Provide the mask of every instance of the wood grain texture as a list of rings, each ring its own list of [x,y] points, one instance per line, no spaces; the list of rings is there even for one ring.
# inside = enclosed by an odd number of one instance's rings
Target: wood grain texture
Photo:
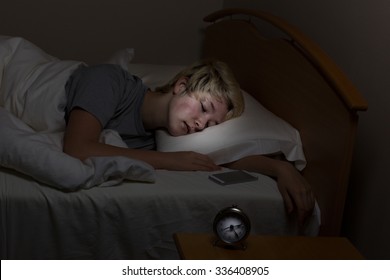
[[[352,245],[348,239],[341,237],[314,237],[292,236],[272,236],[250,235],[245,242],[245,250],[238,248],[225,248],[222,246],[215,245],[216,237],[211,234],[201,233],[178,233],[173,236],[180,255],[182,259],[193,260],[224,259],[263,260],[360,260],[364,258],[358,250]]]

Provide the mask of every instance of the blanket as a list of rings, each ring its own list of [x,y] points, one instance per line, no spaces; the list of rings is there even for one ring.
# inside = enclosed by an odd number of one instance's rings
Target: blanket
[[[27,40],[17,37],[0,36],[0,161],[0,166],[13,169],[31,177],[40,182],[64,190],[74,190],[99,186],[110,186],[118,184],[125,179],[148,182],[154,182],[155,178],[154,170],[151,166],[144,162],[124,157],[92,157],[81,161],[62,152],[62,141],[65,128],[64,111],[66,103],[65,84],[72,72],[84,62],[60,60],[48,54]],[[112,145],[127,147],[115,131],[104,130],[99,141]]]

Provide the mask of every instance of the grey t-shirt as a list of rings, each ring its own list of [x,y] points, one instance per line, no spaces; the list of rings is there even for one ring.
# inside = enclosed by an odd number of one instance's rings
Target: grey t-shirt
[[[65,113],[65,118],[67,122],[70,112],[75,108],[80,108],[94,115],[100,122],[103,128],[116,130],[120,135],[129,148],[155,149],[154,136],[152,132],[147,132],[144,128],[141,117],[141,108],[147,88],[138,77],[129,74],[118,65],[103,64],[92,66],[82,66],[73,73],[66,84],[67,102]]]

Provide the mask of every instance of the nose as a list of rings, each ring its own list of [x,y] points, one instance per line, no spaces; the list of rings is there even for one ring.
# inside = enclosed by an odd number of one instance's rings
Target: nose
[[[201,118],[199,120],[198,118],[195,122],[195,127],[196,131],[200,131],[204,129],[205,128],[206,120]]]

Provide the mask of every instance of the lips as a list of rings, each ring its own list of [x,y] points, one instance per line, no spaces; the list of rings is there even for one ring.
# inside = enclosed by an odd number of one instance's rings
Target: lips
[[[191,129],[189,125],[185,122],[184,122],[187,132],[186,130],[186,134],[190,134],[191,133]]]

